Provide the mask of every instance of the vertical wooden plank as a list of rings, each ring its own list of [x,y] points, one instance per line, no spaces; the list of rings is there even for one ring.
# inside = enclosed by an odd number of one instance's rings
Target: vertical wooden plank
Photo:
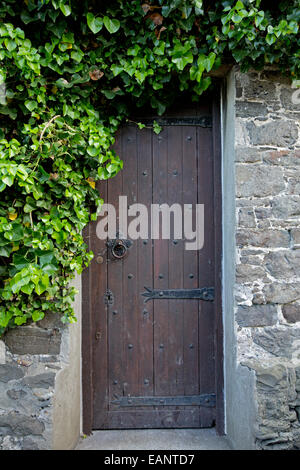
[[[168,319],[169,326],[168,349],[169,377],[169,381],[168,394],[172,396],[183,395],[184,391],[184,362],[183,339],[183,309],[184,301],[179,299],[170,301]],[[174,204],[178,204],[182,211],[182,204],[183,196],[182,192],[183,178],[183,130],[182,126],[170,126],[168,130],[168,190],[167,199],[163,202],[167,203],[170,207]],[[171,238],[169,241],[169,289],[179,289],[183,287],[183,275],[184,241],[177,238],[173,233],[174,229],[175,216],[172,214],[170,218],[171,232]]]
[[[169,370],[168,355],[169,333],[169,300],[153,300],[154,308],[154,395],[159,395],[169,394]],[[168,171],[168,128],[164,128],[158,136],[153,136],[153,204],[161,204],[167,201],[168,193],[168,181],[166,176]],[[168,289],[169,285],[169,240],[158,239],[153,241],[154,251],[154,278],[153,282],[154,288]]]
[[[92,332],[91,343],[93,346],[93,372],[94,414],[94,420],[93,424],[94,428],[105,424],[105,412],[108,406],[107,385],[107,372],[108,368],[107,355],[107,341],[108,337],[107,328],[107,310],[104,301],[104,296],[107,286],[106,240],[102,240],[98,238],[96,232],[97,222],[90,223],[90,248],[93,252],[95,256],[90,265],[90,299],[92,315],[91,316],[92,326],[91,330]],[[107,202],[107,182],[98,182],[97,187],[102,198]],[[97,255],[102,255],[105,261],[101,264],[97,264]]]
[[[198,200],[200,204],[204,204],[204,247],[199,253],[199,285],[204,287],[207,286],[214,286],[215,279],[214,272],[214,209],[213,202],[214,198],[213,183],[213,163],[212,140],[212,130],[209,128],[204,128],[198,127],[197,131],[198,139]],[[211,393],[215,393],[215,362],[214,339],[214,302],[199,301],[199,333],[200,381],[200,394]],[[200,417],[200,422],[202,427],[211,426],[215,418],[215,409],[203,407]]]
[[[133,243],[130,249],[129,255],[123,259],[123,296],[124,300],[123,304],[124,346],[123,350],[124,358],[124,371],[123,394],[135,396],[138,392],[138,326],[137,317],[138,313],[137,304],[137,281],[138,277],[137,254],[137,244]],[[128,126],[124,132],[122,143],[122,157],[125,163],[123,171],[123,194],[127,196],[127,202],[128,206],[137,202],[137,144],[136,139],[137,129],[133,126]]]
[[[198,326],[198,305],[199,301],[195,300],[184,301],[184,325],[183,329],[184,341],[184,395],[196,395],[200,393],[199,386],[199,357],[198,353],[199,349]],[[193,213],[195,213],[197,201],[198,184],[197,171],[197,132],[195,127],[187,126],[184,128],[183,139],[184,144],[183,149],[183,198],[184,204],[191,205]],[[198,251],[184,250],[184,264],[183,273],[184,275],[183,288],[195,288],[199,287],[198,270],[199,255]]]
[[[115,260],[109,254],[108,265],[107,282],[108,288],[113,292],[114,301],[112,305],[108,306],[108,328],[109,332],[108,339],[108,374],[109,402],[123,395],[124,357],[123,352],[124,332],[122,328],[124,311],[123,310],[123,287],[122,283],[123,275],[123,260]],[[119,218],[119,196],[123,195],[123,180],[124,174],[121,170],[114,178],[109,181],[108,188],[108,202],[113,205],[115,209],[118,222]],[[123,159],[122,144],[125,137],[126,139],[126,131],[122,127],[117,134],[114,149],[119,156]],[[123,162],[125,168],[127,165],[127,161]],[[119,229],[117,225],[116,231]],[[114,236],[116,239],[117,233]]]
[[[153,367],[153,302],[144,303],[144,297],[140,294],[145,290],[143,286],[152,287],[153,283],[153,269],[152,246],[152,241],[150,237],[151,219],[152,185],[152,129],[144,129],[137,132],[137,182],[138,186],[137,191],[137,200],[139,204],[144,204],[148,210],[148,238],[144,239],[139,238],[133,242],[137,245],[138,255],[137,298],[138,346],[139,371],[138,369],[138,394],[142,396],[152,395],[154,386]]]

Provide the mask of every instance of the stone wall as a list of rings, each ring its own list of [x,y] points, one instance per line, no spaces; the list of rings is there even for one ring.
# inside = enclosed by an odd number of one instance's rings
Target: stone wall
[[[282,77],[276,70],[266,69],[260,73],[252,72],[245,74],[235,71],[236,94],[235,141],[236,203],[236,264],[235,311],[237,346],[237,363],[255,372],[257,409],[255,439],[256,449],[285,449],[300,448],[300,121],[300,106],[291,98],[295,91],[289,80]]]
[[[48,314],[37,326],[33,324],[29,326],[19,327],[8,332],[0,343],[0,347],[2,351],[0,365],[0,449],[20,450],[39,449],[48,449],[52,447],[52,424],[53,400],[56,374],[62,367],[63,359],[60,354],[62,338],[66,329],[55,315]]]
[[[69,326],[62,324],[58,315],[49,313],[40,322],[10,330],[0,340],[0,450],[64,450],[74,448],[78,440],[80,432],[80,331],[81,297],[77,294],[74,306],[75,312],[79,321],[73,325]],[[80,290],[80,279],[78,275],[73,285]]]

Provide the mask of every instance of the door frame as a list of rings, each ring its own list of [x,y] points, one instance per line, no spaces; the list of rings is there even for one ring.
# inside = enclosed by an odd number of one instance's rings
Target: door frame
[[[221,133],[221,83],[213,95],[212,108],[213,159],[214,185],[214,206],[215,248],[215,298],[214,302],[215,310],[215,355],[216,401],[216,430],[219,435],[223,435],[225,431],[224,428],[224,342],[223,319],[222,292],[222,183],[222,156]],[[93,347],[94,339],[92,336],[92,311],[90,303],[89,284],[90,269],[84,269],[82,276],[82,430],[84,434],[88,435],[92,433],[93,413]],[[88,238],[88,225],[83,232],[84,238]]]

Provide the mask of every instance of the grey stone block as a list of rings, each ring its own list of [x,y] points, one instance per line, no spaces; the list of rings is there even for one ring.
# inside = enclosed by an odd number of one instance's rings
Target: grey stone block
[[[264,249],[259,249],[243,248],[241,252],[242,256],[251,256],[260,255],[265,253]]]
[[[241,255],[240,260],[241,263],[245,265],[257,266],[261,266],[262,268],[262,261],[260,257],[255,255],[250,255],[244,256],[246,255]],[[265,270],[264,273],[265,275]]]
[[[21,378],[24,377],[24,373],[22,369],[16,365],[14,364],[3,364],[1,365],[0,366],[0,382],[2,382],[6,383],[12,380],[16,380]]]
[[[276,91],[276,87],[274,83],[270,82],[263,82],[257,78],[253,80],[250,80],[248,84],[244,89],[244,95],[246,99],[256,100],[264,102],[273,102],[277,100]]]
[[[291,358],[294,352],[299,350],[298,346],[300,338],[300,328],[298,329],[287,327],[284,328],[275,326],[270,327],[271,326],[263,328],[254,328],[252,333],[253,341],[267,351],[272,354],[279,357]]]
[[[3,439],[0,439],[0,448],[1,450],[5,450],[12,451],[21,450],[20,440],[17,438],[13,436],[4,436]]]
[[[298,245],[299,243],[300,245],[300,228],[294,228],[296,229],[291,229],[291,236],[294,244]]]
[[[256,266],[245,264],[238,264],[236,268],[236,279],[238,283],[251,282],[252,282],[258,279],[264,278],[266,273],[264,268],[260,266]]]
[[[236,315],[236,320],[240,326],[245,327],[249,327],[270,326],[276,324],[277,320],[277,309],[275,305],[267,304],[268,305],[239,306]]]
[[[4,340],[7,346],[12,353],[21,355],[30,354],[34,355],[43,354],[55,355],[60,353],[61,333],[58,329],[46,330],[41,328],[29,326],[30,327],[20,327],[8,331],[4,337]]]
[[[294,449],[296,450],[300,450],[300,439],[294,442]]]
[[[299,195],[300,193],[300,181],[298,177],[294,177],[296,178],[289,178],[288,181],[288,190],[289,194],[295,195]]]
[[[285,247],[289,247],[290,243],[290,238],[289,234],[287,230],[277,230],[269,229],[265,230],[243,229],[238,229],[236,236],[236,241],[238,245],[242,247],[248,246],[270,248]]]
[[[295,103],[293,99],[293,95],[295,96],[296,89],[291,87],[287,88],[285,87],[281,87],[280,99],[283,107],[287,110],[291,110],[298,111],[300,110],[299,103]],[[298,97],[299,95],[299,91],[297,95]]]
[[[260,77],[260,79],[268,82],[275,82],[282,85],[283,84],[291,86],[291,81],[290,77],[286,76],[283,76],[280,70],[272,70],[267,67],[261,72]]]
[[[236,177],[237,197],[263,197],[280,193],[285,187],[282,168],[257,165],[237,165],[236,172]]]
[[[244,102],[239,101],[237,102],[236,103],[236,116],[245,118],[252,117],[266,116],[268,111],[266,105],[262,103],[251,102],[243,101]]]
[[[47,312],[44,317],[43,319],[38,322],[38,327],[46,329],[52,329],[54,328],[59,329],[63,328],[64,325],[61,320],[62,316],[60,314],[51,312]]]
[[[300,304],[296,303],[294,304],[290,304],[284,305],[282,309],[283,315],[287,322],[289,323],[293,323],[300,322]]]
[[[39,450],[39,448],[36,442],[35,442],[31,439],[27,437],[25,437],[22,442],[22,450]]]
[[[300,297],[300,282],[292,283],[284,283],[274,282],[271,284],[266,284],[263,288],[263,292],[265,296],[266,302],[271,303],[286,304],[298,300]]]
[[[269,388],[277,388],[281,384],[285,388],[287,384],[288,374],[285,366],[280,364],[276,364],[267,366],[259,365],[257,364],[255,368],[256,375],[258,383],[263,385]],[[273,407],[276,408],[276,406]]]
[[[291,251],[272,252],[265,256],[265,264],[267,269],[273,277],[280,279],[281,278],[286,279],[294,277],[300,277],[300,250],[289,250]]]
[[[27,416],[23,414],[15,412],[0,415],[0,428],[6,430],[6,434],[13,434],[17,436],[36,435],[42,435],[45,428],[44,423],[35,418]]]
[[[46,372],[44,373],[32,376],[28,376],[23,379],[22,382],[25,385],[32,388],[46,388],[53,387],[54,385],[55,375],[57,375],[53,372]]]
[[[237,146],[235,150],[235,159],[237,162],[252,163],[257,162],[261,162],[262,160],[262,155],[263,153],[261,149],[257,148],[252,148],[247,146],[245,147]]]
[[[33,389],[32,391],[35,397],[37,397],[38,400],[42,402],[47,402],[48,404],[50,399],[53,395],[53,391],[51,389],[50,392],[47,388],[46,390],[43,388],[35,388],[37,389]]]
[[[262,229],[267,229],[272,226],[270,220],[272,216],[272,212],[271,208],[267,207],[256,207],[254,210],[257,220],[257,228]]]
[[[300,151],[296,149],[291,151],[285,150],[275,150],[264,152],[262,158],[264,163],[275,165],[280,165],[287,168],[299,167],[300,163]]]
[[[265,197],[263,198],[236,198],[236,207],[248,207],[246,208],[253,207],[254,210],[255,209],[259,207],[269,207],[270,205],[270,197]]]
[[[238,222],[239,226],[243,227],[254,228],[256,227],[256,223],[253,208],[248,208],[244,207],[246,208],[240,208],[238,214]]]
[[[272,209],[269,207],[255,207],[254,210],[256,216],[259,221],[260,221],[271,218],[272,216]]]
[[[292,195],[290,196],[279,196],[275,197],[271,202],[274,217],[282,218],[284,219],[289,217],[300,216],[300,197]]]
[[[20,389],[10,389],[12,390],[7,390],[6,394],[7,392],[8,397],[14,400],[16,400],[23,399],[27,394],[24,390]]]
[[[279,121],[274,121],[261,125],[257,125],[252,122],[247,122],[247,127],[250,138],[251,143],[254,145],[273,145],[279,147],[289,147],[295,144],[298,138],[298,128],[295,122],[289,121],[277,120]]]

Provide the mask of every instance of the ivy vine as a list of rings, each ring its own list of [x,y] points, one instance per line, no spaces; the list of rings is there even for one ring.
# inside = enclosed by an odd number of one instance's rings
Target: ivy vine
[[[275,64],[282,72],[296,79],[300,74],[298,23],[300,18],[299,1],[230,0],[226,1],[178,0],[121,1],[71,0],[3,0],[0,5],[0,285],[0,334],[10,327],[42,319],[48,311],[60,312],[63,322],[75,321],[72,305],[75,291],[69,284],[75,272],[81,273],[94,255],[87,251],[81,232],[88,222],[97,218],[102,201],[96,187],[97,180],[112,178],[122,169],[122,161],[111,149],[117,129],[129,116],[131,107],[151,106],[159,116],[178,98],[178,94],[188,91],[195,101],[213,83],[209,73],[225,63],[239,63],[243,72],[252,67],[260,70],[265,64]]]

